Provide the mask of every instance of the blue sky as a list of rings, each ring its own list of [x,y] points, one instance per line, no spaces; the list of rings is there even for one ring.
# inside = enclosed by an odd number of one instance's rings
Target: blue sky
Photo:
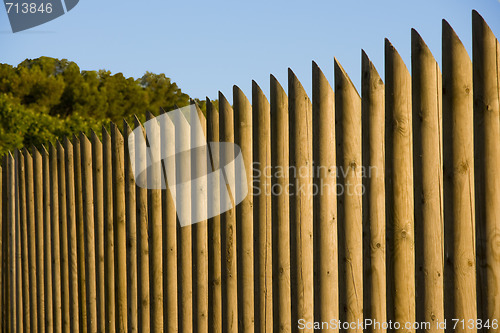
[[[24,32],[12,34],[5,9],[0,7],[0,62],[16,65],[24,59],[45,56],[69,59],[76,62],[82,70],[108,69],[113,73],[121,72],[127,76],[140,77],[147,71],[166,74],[191,96],[201,98],[216,98],[219,89],[232,101],[232,86],[236,83],[250,98],[251,94],[251,80],[255,80],[265,92],[269,92],[269,74],[273,73],[286,89],[288,67],[292,68],[309,93],[311,90],[311,61],[315,60],[333,84],[333,57],[337,58],[359,89],[360,83],[361,49],[365,50],[383,78],[384,68],[384,38],[389,38],[410,69],[411,27],[418,30],[437,59],[441,63],[441,19],[445,19],[452,25],[471,55],[471,10],[476,9],[486,19],[496,36],[500,38],[500,0],[425,0],[413,1],[377,0],[329,1],[263,0],[241,1],[145,0],[141,1],[117,0],[82,0],[71,12],[48,23]]]

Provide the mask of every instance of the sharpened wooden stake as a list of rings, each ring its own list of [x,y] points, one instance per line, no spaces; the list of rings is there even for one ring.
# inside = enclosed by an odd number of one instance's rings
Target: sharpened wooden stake
[[[335,124],[335,108],[334,93],[327,79],[317,64],[312,62],[312,79],[313,91],[312,95],[313,129],[313,158],[315,167],[314,174],[314,181],[317,191],[314,200],[314,211],[318,213],[314,215],[316,252],[315,250],[315,259],[317,276],[315,282],[316,287],[315,294],[315,319],[321,321],[328,321],[332,318],[338,318],[339,314],[338,263],[338,257],[337,242],[338,238],[337,227],[336,173]],[[328,328],[324,332],[338,332],[338,329]]]
[[[166,179],[167,188],[162,191],[162,205],[163,210],[162,214],[164,234],[164,269],[165,273],[164,278],[164,313],[166,330],[174,332],[178,331],[179,323],[178,285],[177,232],[178,225],[176,208],[172,193],[168,187],[168,179]],[[168,116],[167,117],[162,109],[159,124],[161,130],[160,135],[162,156],[171,156],[175,155],[175,138],[173,124]],[[166,177],[167,167],[170,174],[175,175],[176,169],[175,163],[167,163],[162,160],[162,176]],[[139,151],[137,147],[135,151]]]
[[[116,312],[116,330],[121,333],[128,332],[127,309],[127,287],[126,278],[127,274],[126,257],[126,245],[125,190],[124,159],[124,139],[118,128],[115,124],[111,123],[111,137],[113,180],[113,220],[114,238],[115,260]]]
[[[44,290],[45,282],[45,278],[44,257],[43,253],[44,249],[43,212],[43,168],[42,157],[38,150],[33,145],[32,150],[33,159],[34,197],[36,236],[36,247],[37,283],[37,308],[39,309],[38,314],[38,332],[45,332],[45,288]]]
[[[19,278],[21,283],[22,295],[22,299],[19,299],[23,309],[23,329],[27,331],[31,331],[30,310],[29,277],[28,254],[28,246],[27,242],[28,236],[27,232],[28,226],[27,227],[26,187],[25,162],[24,155],[17,149],[15,155],[17,167],[17,179],[18,203],[19,235],[19,250],[18,257],[20,260],[19,270],[20,274]]]
[[[237,230],[234,205],[233,208],[221,214],[222,243],[222,317],[223,331],[229,333],[238,332],[238,306],[237,267],[237,234]],[[219,92],[219,130],[221,142],[234,142],[234,114],[233,109],[223,94]],[[231,162],[234,158],[230,152],[226,152],[226,160]],[[221,194],[225,192],[221,184]],[[228,171],[226,166],[226,172]]]
[[[80,137],[82,190],[84,243],[85,245],[85,274],[87,297],[87,307],[88,311],[87,322],[89,333],[97,332],[97,294],[96,269],[95,232],[94,209],[92,169],[92,146],[88,138],[81,132]]]
[[[266,97],[257,83],[253,80],[252,84],[253,144],[253,150],[254,162],[258,166],[252,168],[252,172],[257,171],[259,176],[254,179],[254,187],[256,183],[259,193],[254,193],[255,235],[256,245],[255,249],[256,253],[256,288],[255,292],[256,314],[255,312],[256,330],[263,332],[273,332],[273,298],[272,275],[273,262],[272,253],[272,211],[271,178],[272,174],[271,167],[271,122],[270,105]]]
[[[8,297],[9,307],[9,322],[8,329],[10,332],[14,332],[18,329],[17,306],[16,301],[17,297],[16,286],[17,288],[16,277],[16,241],[15,243],[16,235],[16,222],[15,181],[15,161],[10,151],[6,156],[7,188],[7,211],[8,245],[8,260],[9,266],[8,279],[9,293]]]
[[[244,332],[254,332],[254,326],[254,254],[253,197],[252,191],[253,187],[252,174],[252,109],[250,103],[241,90],[237,86],[233,86],[233,93],[234,115],[234,132],[235,143],[240,147],[246,174],[242,174],[239,169],[235,169],[236,190],[234,197],[243,197],[243,192],[245,192],[245,185],[248,193],[243,201],[236,206],[236,216],[238,245],[237,249],[238,261],[238,292],[240,304],[238,316],[239,320],[239,331]],[[240,182],[246,175],[246,185]]]
[[[149,266],[149,246],[148,223],[148,204],[147,189],[137,185],[136,190],[138,234],[138,285],[140,286],[138,292],[139,312],[138,314],[139,332],[150,331],[150,309]],[[141,141],[139,135],[135,135],[134,140],[136,151],[136,173],[138,173],[136,180],[138,184],[143,184],[147,182],[147,172],[140,172],[146,169],[147,153],[145,149],[139,147]],[[134,122],[135,128],[140,128],[145,136],[144,129],[136,116]]]
[[[222,265],[221,240],[221,216],[218,214],[208,219],[209,257],[208,255],[209,264],[208,268],[209,282],[209,293],[208,298],[209,302],[208,313],[208,331],[211,333],[222,333],[222,290],[221,286],[222,282],[221,269]],[[215,173],[219,168],[219,151],[218,147],[210,145],[211,141],[216,144],[219,142],[219,113],[211,101],[207,98],[206,102],[207,128],[207,141],[212,160],[211,169]],[[209,202],[211,211],[216,212],[220,211],[220,188],[221,180],[219,175],[215,178],[212,187],[208,187],[208,196],[214,200]]]
[[[108,332],[116,332],[116,293],[115,270],[115,247],[114,232],[113,193],[113,178],[112,155],[112,143],[111,136],[103,125],[102,130],[103,167],[103,195],[104,232],[105,260],[105,300],[106,304],[105,311],[105,319]]]
[[[442,321],[444,317],[444,253],[443,249],[444,235],[443,186],[442,98],[441,73],[437,63],[424,41],[416,31],[412,29],[412,91],[415,146],[414,150],[415,172],[415,215],[416,221],[421,221],[415,227],[417,253],[423,253],[417,257],[417,290],[423,290],[422,295],[417,298],[418,320],[429,322],[431,326],[429,332],[440,332],[444,330],[437,326],[438,321]]]
[[[343,187],[340,194],[343,198],[343,221],[341,237],[345,237],[344,244],[343,259],[345,279],[345,294],[342,298],[345,302],[344,306],[346,310],[345,319],[349,322],[363,321],[363,284],[362,231],[362,197],[363,193],[362,180],[362,164],[361,127],[362,123],[361,112],[361,100],[353,84],[339,62],[335,59],[335,109],[341,122],[342,144],[340,151],[338,164],[343,175]],[[360,328],[356,327],[347,329],[348,332],[358,332]]]
[[[131,160],[135,162],[135,139],[134,134],[128,123],[124,120],[124,127],[123,132],[125,135],[124,142],[125,162],[125,196],[126,218],[127,255],[127,279],[128,297],[127,301],[128,307],[127,311],[128,321],[128,328],[129,332],[138,332],[138,290],[137,257],[137,233],[136,184],[134,176],[135,172],[132,168]]]
[[[69,273],[68,271],[69,287],[69,299],[70,327],[72,332],[78,332],[80,327],[79,308],[78,269],[78,258],[77,235],[75,200],[75,178],[74,165],[73,146],[69,139],[65,137],[64,144],[65,172],[67,192],[65,196],[67,201],[66,206],[67,204],[68,255]]]
[[[276,263],[273,268],[273,275],[277,277],[273,282],[273,288],[276,292],[273,304],[273,312],[277,314],[277,318],[274,319],[273,331],[278,332],[292,332],[291,305],[291,282],[290,233],[290,202],[288,194],[286,190],[290,184],[289,173],[289,117],[288,98],[284,90],[275,77],[271,74],[270,79],[270,90],[271,134],[272,191],[277,188],[279,192],[272,196],[272,210],[273,231],[272,242],[277,245],[273,255]]]
[[[385,97],[384,84],[377,71],[363,50],[362,55],[362,86],[363,148],[363,160],[367,161],[364,165],[367,179],[365,197],[368,203],[365,207],[364,215],[369,217],[369,243],[364,245],[369,247],[369,265],[371,280],[364,283],[369,289],[364,293],[370,295],[369,302],[364,304],[365,318],[370,318],[379,322],[387,322],[386,287],[386,202],[385,179]],[[375,327],[373,332],[382,333],[388,331],[381,327]]]
[[[415,268],[413,200],[413,168],[411,94],[411,77],[404,63],[396,50],[387,39],[385,45],[385,66],[386,92],[385,96],[387,120],[391,122],[391,127],[388,127],[388,138],[387,145],[391,151],[388,157],[391,168],[391,175],[392,187],[390,193],[390,205],[392,205],[392,215],[388,215],[388,222],[392,231],[393,253],[392,252],[394,290],[393,294],[394,308],[394,320],[400,323],[402,327],[396,332],[414,332],[414,329],[406,330],[404,323],[415,321]]]
[[[311,323],[314,319],[314,304],[313,251],[313,192],[312,129],[312,108],[311,103],[303,87],[290,68],[288,74],[290,137],[290,167],[295,170],[290,180],[292,186],[290,202],[290,221],[292,229],[292,241],[294,245],[292,253],[292,291],[292,310],[297,309],[292,314],[292,320],[293,326],[300,318]],[[305,328],[304,332],[311,332],[314,330]]]
[[[192,217],[194,218],[193,235],[194,266],[195,272],[193,290],[194,295],[193,308],[195,314],[194,331],[199,332],[208,332],[208,233],[206,216],[208,212],[207,201],[208,197],[207,193],[208,179],[201,177],[191,180],[196,182],[192,187],[192,200],[194,205],[192,207]],[[196,103],[192,102],[191,106],[191,111],[196,111],[196,115],[192,114],[192,125],[199,121],[203,132],[192,131],[192,142],[207,143],[206,135],[207,125],[206,119],[201,110]],[[197,153],[194,153],[192,163],[194,173],[198,175],[207,175],[209,158],[208,150],[208,146],[198,148]]]
[[[39,321],[37,284],[37,267],[36,262],[37,258],[36,251],[36,230],[34,198],[34,188],[33,159],[28,150],[24,148],[23,153],[25,168],[26,194],[26,213],[27,221],[28,253],[29,285],[30,319],[31,320],[30,327],[32,332],[38,332],[38,321]]]
[[[75,196],[76,218],[76,236],[77,234],[76,242],[77,246],[78,282],[79,309],[80,311],[79,316],[81,329],[84,333],[88,332],[88,324],[87,319],[88,315],[86,282],[85,252],[84,221],[82,189],[82,171],[81,148],[81,144],[78,138],[74,135],[73,142],[73,149],[75,181]]]
[[[52,234],[51,211],[50,175],[50,167],[49,154],[44,146],[42,146],[43,183],[43,215],[44,233],[43,231],[44,239],[44,257],[45,275],[45,301],[46,317],[45,328],[48,333],[54,330],[53,295],[52,281],[53,277],[52,266]]]
[[[92,154],[93,193],[94,211],[95,241],[95,247],[96,255],[95,259],[96,263],[96,277],[97,321],[97,327],[99,332],[104,332],[106,329],[105,310],[106,306],[105,297],[105,257],[104,224],[104,192],[103,185],[104,181],[103,176],[103,155],[102,144],[97,135],[94,131],[91,132]]]
[[[479,308],[478,318],[500,318],[500,179],[497,174],[500,166],[500,147],[499,143],[500,135],[500,103],[500,73],[496,65],[500,56],[497,51],[498,41],[491,30],[478,12],[473,11],[472,16],[473,44],[473,80],[474,110],[476,167],[475,171],[477,180],[476,197],[476,220],[478,224],[478,263],[480,280],[478,294],[484,309]],[[497,331],[490,328],[490,332]]]
[[[453,265],[452,280],[445,283],[452,283],[452,292],[453,305],[444,303],[446,307],[450,307],[452,312],[446,315],[461,320],[475,320],[477,316],[476,301],[470,301],[476,299],[476,264],[474,178],[473,119],[472,65],[469,57],[463,45],[449,24],[443,20],[443,82],[443,116],[444,146],[449,148],[445,151],[444,161],[445,179],[449,179],[445,188],[445,197],[453,198],[445,204],[445,225],[446,233],[452,235],[451,243],[446,254]],[[467,325],[459,325],[455,332],[477,332],[476,328],[469,329]]]
[[[65,159],[65,154],[64,149],[59,140],[56,144],[57,156],[57,163],[59,212],[60,235],[60,239],[61,287],[61,293],[62,331],[67,332],[71,330],[70,319],[70,296],[69,292],[70,288],[68,253],[68,216],[67,197],[69,190],[66,185],[66,177],[65,172],[66,168]]]

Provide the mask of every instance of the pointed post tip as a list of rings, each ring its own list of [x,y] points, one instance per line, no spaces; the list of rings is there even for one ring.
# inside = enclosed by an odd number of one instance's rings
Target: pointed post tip
[[[343,67],[339,61],[335,56],[334,59],[334,72],[339,71],[343,75],[347,77],[347,74]]]
[[[423,39],[416,29],[412,28],[411,29],[411,38],[414,39],[421,41],[420,40],[424,41],[423,40]]]
[[[388,38],[383,39],[385,40],[385,46],[386,50],[392,50],[396,51],[395,47],[394,46]]]
[[[367,54],[364,49],[361,49],[362,67],[363,69],[367,69],[371,67],[372,67],[372,63],[369,58]]]
[[[473,9],[472,12],[472,18],[473,20],[478,19],[485,21],[484,20],[484,19],[480,13],[479,15],[479,12],[477,10]]]
[[[134,120],[134,126],[135,128],[142,127],[142,123],[141,122],[137,116],[137,115],[134,114],[133,116]]]
[[[126,120],[127,119],[123,119],[123,123],[124,129],[128,130],[131,129],[131,128]]]
[[[442,19],[442,23],[443,33],[446,28],[446,30],[450,30],[454,31],[453,30],[451,26],[447,20],[446,19]]]
[[[219,102],[222,103],[228,103],[228,101],[224,94],[220,91],[218,92],[219,96]]]
[[[258,83],[254,80],[252,80],[252,90],[257,90],[258,92],[262,92],[262,90]]]

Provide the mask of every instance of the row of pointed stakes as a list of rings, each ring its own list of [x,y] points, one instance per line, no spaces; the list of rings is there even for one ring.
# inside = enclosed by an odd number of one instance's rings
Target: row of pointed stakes
[[[328,190],[316,197],[309,191],[269,196],[248,196],[238,207],[192,227],[178,228],[173,200],[166,192],[136,188],[127,153],[131,127],[124,121],[123,132],[114,124],[102,129],[102,142],[94,132],[43,147],[18,150],[3,157],[2,172],[1,302],[2,331],[124,331],[241,332],[295,330],[299,319],[307,321],[337,319],[353,322],[363,318],[404,322],[426,321],[434,325],[443,318],[500,319],[500,266],[497,241],[500,237],[500,184],[494,172],[500,165],[499,79],[500,67],[500,44],[479,14],[473,12],[473,64],[454,30],[443,20],[443,74],[422,38],[412,29],[412,77],[394,47],[385,40],[385,85],[366,54],[362,53],[362,94],[358,93],[340,63],[335,59],[335,93],[314,61],[312,103],[295,74],[289,69],[288,95],[273,75],[270,80],[270,102],[255,81],[252,87],[252,106],[239,87],[234,87],[233,107],[220,92],[218,111],[207,97],[206,140],[239,143],[248,171],[256,161],[262,175],[268,165],[312,169],[314,164],[327,167],[316,177],[298,174],[294,180],[297,187],[317,184],[366,185],[366,195],[340,195]],[[331,165],[353,169],[368,165],[376,170],[365,180],[356,172],[332,177]],[[284,188],[292,181],[287,177],[271,177],[258,182],[262,192],[276,184]],[[248,175],[249,189],[253,188],[253,175]],[[134,127],[143,126],[135,116]]]

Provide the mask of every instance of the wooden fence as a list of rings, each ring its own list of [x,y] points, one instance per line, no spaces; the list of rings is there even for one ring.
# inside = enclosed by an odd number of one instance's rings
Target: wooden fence
[[[102,130],[102,141],[97,135],[72,137],[40,149],[32,147],[4,155],[1,167],[0,308],[2,332],[282,332],[311,331],[314,320],[326,331],[337,332],[332,320],[339,319],[341,331],[361,332],[356,322],[371,319],[374,323],[365,330],[376,332],[446,331],[451,332],[499,331],[500,309],[500,145],[500,44],[481,17],[473,12],[473,63],[453,29],[443,20],[442,71],[418,33],[412,30],[412,76],[390,41],[385,42],[385,84],[363,51],[361,98],[340,63],[335,59],[334,91],[315,62],[312,68],[312,103],[293,71],[289,70],[288,95],[272,75],[270,81],[270,102],[254,81],[251,104],[239,88],[234,87],[233,106],[220,93],[218,110],[207,100],[206,118],[200,113],[208,141],[234,142],[241,147],[251,192],[242,203],[217,217],[181,228],[176,219],[176,207],[168,190],[149,190],[136,186],[129,155],[131,127],[127,123]]]

